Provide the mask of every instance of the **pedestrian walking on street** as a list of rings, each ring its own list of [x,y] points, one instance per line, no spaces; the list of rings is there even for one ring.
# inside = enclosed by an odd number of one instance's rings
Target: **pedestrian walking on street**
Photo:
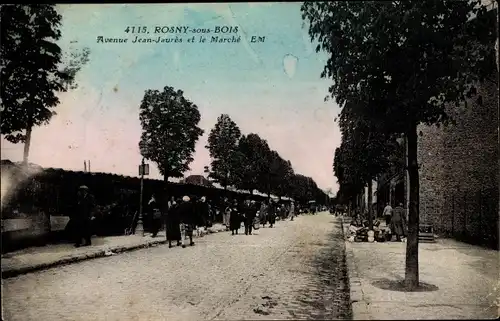
[[[295,212],[295,208],[294,203],[295,202],[291,201],[289,211],[289,215],[290,221],[293,221],[294,220]]]
[[[268,211],[268,219],[270,226],[272,229],[276,221],[276,210],[277,212],[276,203],[271,199],[269,200]]]
[[[210,215],[209,205],[206,201],[206,197],[204,196],[203,195],[198,203],[197,209],[199,213],[198,215],[199,215],[205,229],[206,230],[208,229],[210,222],[209,224],[210,219],[209,215]]]
[[[148,203],[148,207],[151,214],[151,224],[152,238],[156,237],[158,233],[161,228],[162,222],[162,213],[160,209],[160,206],[156,200],[154,193]]]
[[[396,235],[396,239],[397,241],[401,241],[401,237],[405,237],[406,218],[404,209],[402,203],[399,203],[397,207],[392,211],[391,224],[391,229],[392,233]]]
[[[172,246],[172,241],[177,241],[177,246],[181,246],[181,235],[180,224],[181,224],[178,210],[181,200],[174,201],[173,196],[171,201],[169,201],[169,206],[166,217],[165,224],[166,233],[166,237],[169,243],[169,248],[173,247]]]
[[[92,228],[93,212],[96,206],[94,197],[89,191],[89,187],[82,185],[84,186],[80,186],[77,197],[77,206],[75,220],[75,247],[79,247],[82,246],[82,239],[86,240],[83,246],[90,246],[91,244]]]
[[[182,247],[184,248],[186,247],[185,242],[186,237],[189,237],[190,241],[190,246],[194,246],[193,237],[193,231],[195,227],[196,221],[196,215],[194,207],[192,202],[190,202],[190,197],[184,195],[183,201],[179,206],[178,211],[180,219],[181,225],[180,223],[181,237]]]
[[[223,212],[222,210],[223,218],[223,225],[226,226],[226,230],[229,231],[230,229],[230,216],[232,205],[227,199],[225,199],[223,205]]]
[[[260,218],[260,225],[261,223],[264,228],[267,223],[268,219],[268,207],[266,203],[266,202],[262,201],[261,204],[259,212]]]
[[[245,229],[245,235],[252,235],[253,224],[258,210],[257,207],[255,200],[250,200],[252,201],[247,201],[246,204],[244,213],[245,217],[244,223]]]
[[[207,227],[212,227],[214,222],[215,222],[215,209],[212,203],[213,202],[207,201],[208,211],[208,216]]]
[[[238,235],[239,229],[241,226],[241,221],[242,221],[240,208],[238,203],[237,200],[234,200],[233,205],[232,207],[229,207],[229,225],[231,232],[232,235]]]
[[[383,215],[385,219],[387,227],[388,226],[389,226],[391,221],[392,213],[393,210],[390,204],[388,203],[387,202],[386,206],[383,211]]]

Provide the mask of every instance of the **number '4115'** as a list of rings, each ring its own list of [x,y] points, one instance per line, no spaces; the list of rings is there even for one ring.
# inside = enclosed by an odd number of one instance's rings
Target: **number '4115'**
[[[125,30],[126,33],[147,33],[147,27],[143,26],[134,26],[132,27],[127,27]]]

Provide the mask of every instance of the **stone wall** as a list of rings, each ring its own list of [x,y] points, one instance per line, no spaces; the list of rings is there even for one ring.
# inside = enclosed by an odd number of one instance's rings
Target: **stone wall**
[[[448,106],[447,111],[455,120],[455,124],[442,127],[420,125],[420,131],[418,156],[420,167],[420,211],[421,223],[433,223],[436,231],[441,234],[453,235],[458,238],[473,239],[477,242],[496,242],[498,238],[498,198],[499,170],[498,166],[499,148],[497,135],[498,127],[498,86],[490,80],[480,86],[477,96],[458,106]]]
[[[50,237],[51,227],[50,216],[43,212],[39,211],[34,211],[27,214],[21,212],[18,219],[2,219],[2,229],[1,233],[2,243],[2,253],[12,251],[31,246],[43,246],[49,241]]]

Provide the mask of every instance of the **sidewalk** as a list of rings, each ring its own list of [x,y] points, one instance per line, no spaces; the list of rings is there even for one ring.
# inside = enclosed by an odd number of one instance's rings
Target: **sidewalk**
[[[350,290],[353,314],[353,319],[364,319],[368,320],[379,319],[483,319],[497,318],[499,314],[500,285],[499,276],[499,252],[460,242],[450,239],[437,239],[435,243],[419,243],[419,256],[420,282],[424,284],[424,289],[418,292],[404,292],[398,289],[399,282],[404,280],[406,242],[388,242],[374,243],[346,241],[346,258],[349,275]],[[349,222],[344,220],[344,235],[348,235]]]
[[[161,231],[156,238],[152,238],[148,233],[144,237],[136,235],[123,236],[95,237],[92,238],[92,246],[76,248],[71,244],[54,244],[41,247],[32,247],[9,253],[2,255],[2,262],[1,267],[2,275],[2,279],[4,279],[31,272],[46,269],[57,266],[115,254],[167,243],[165,236],[165,232]],[[226,230],[222,224],[215,224],[207,230],[210,233],[215,233]]]

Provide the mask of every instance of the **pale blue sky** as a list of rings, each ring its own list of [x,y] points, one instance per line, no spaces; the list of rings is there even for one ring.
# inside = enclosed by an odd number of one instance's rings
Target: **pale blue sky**
[[[234,4],[188,4],[101,5],[83,4],[58,6],[63,18],[61,48],[88,46],[91,51],[90,62],[78,75],[79,89],[61,95],[61,105],[57,107],[58,114],[49,125],[35,130],[30,161],[45,167],[59,167],[82,170],[84,159],[91,159],[92,171],[113,172],[135,176],[140,158],[137,145],[141,130],[137,113],[145,89],[160,89],[167,85],[183,90],[188,98],[198,105],[202,116],[201,126],[206,132],[198,143],[190,174],[201,174],[204,166],[211,162],[205,147],[208,133],[221,113],[228,113],[237,123],[245,134],[256,132],[285,158],[290,159],[297,172],[314,178],[320,187],[338,189],[332,170],[333,151],[340,143],[340,132],[333,120],[339,110],[333,101],[323,102],[330,82],[319,78],[327,56],[315,52],[302,22],[299,3],[268,3],[252,4],[238,3]],[[167,26],[188,26],[192,28],[213,28],[218,25],[238,26],[242,42],[221,44],[199,43],[134,43],[96,43],[97,36],[108,38],[135,37],[124,32],[127,26],[146,26],[152,31],[156,25]],[[2,158],[22,159],[22,147],[2,142]],[[297,58],[296,68],[284,69],[284,59],[288,54]],[[251,36],[265,36],[265,43],[249,43]],[[157,170],[152,168],[152,177],[159,177]],[[186,40],[190,35],[178,35]]]

